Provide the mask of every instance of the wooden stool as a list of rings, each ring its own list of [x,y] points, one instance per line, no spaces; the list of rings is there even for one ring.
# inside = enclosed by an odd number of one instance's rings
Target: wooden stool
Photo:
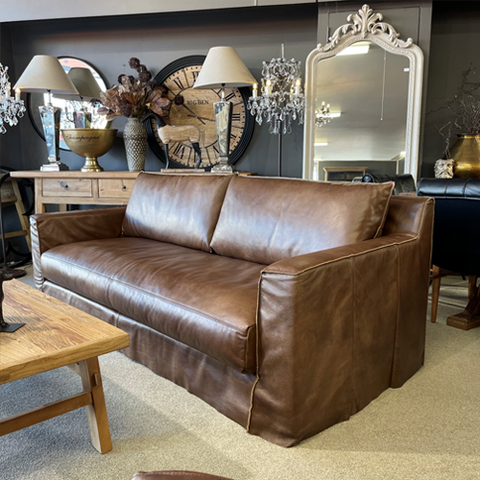
[[[18,185],[17,180],[13,178],[8,178],[2,186],[1,189],[1,200],[2,208],[12,205],[15,205],[22,229],[23,230],[5,233],[5,239],[21,236],[25,236],[28,248],[31,252],[31,244],[28,220],[25,215],[25,210]]]
[[[132,478],[132,480],[232,480],[223,477],[196,472],[182,471],[156,471],[152,472],[137,472]]]

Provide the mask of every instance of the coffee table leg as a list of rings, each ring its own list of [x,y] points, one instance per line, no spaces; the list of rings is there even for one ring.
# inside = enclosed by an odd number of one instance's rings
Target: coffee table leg
[[[84,390],[92,393],[92,404],[86,407],[91,436],[91,440],[94,447],[101,453],[105,453],[111,450],[112,446],[105,401],[102,382],[99,365],[97,356],[79,363],[79,372],[81,376]]]

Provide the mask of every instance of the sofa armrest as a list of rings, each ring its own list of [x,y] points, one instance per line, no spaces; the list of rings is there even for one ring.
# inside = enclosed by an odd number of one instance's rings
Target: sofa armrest
[[[394,234],[355,244],[287,259],[268,266],[260,278],[257,323],[257,379],[252,396],[248,430],[282,446],[290,446],[334,424],[349,418],[390,386],[400,386],[423,364],[433,216],[433,205],[425,203],[421,234]]]
[[[30,217],[30,228],[32,248],[32,257],[34,269],[34,281],[37,288],[42,289],[44,280],[41,270],[41,255],[52,248],[60,245],[98,239],[116,238],[122,235],[122,225],[126,207],[116,207],[97,209],[37,214]]]

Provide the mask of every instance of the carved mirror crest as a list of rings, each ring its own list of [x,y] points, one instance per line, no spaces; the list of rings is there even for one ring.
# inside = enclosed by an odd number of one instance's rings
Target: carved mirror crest
[[[303,178],[320,180],[319,171],[323,161],[337,162],[348,167],[357,167],[368,161],[389,162],[393,163],[378,163],[380,170],[382,165],[399,173],[409,173],[417,178],[423,69],[423,52],[410,38],[402,40],[394,27],[384,22],[382,14],[374,12],[367,4],[357,12],[347,16],[347,23],[337,28],[326,45],[319,44],[309,55],[306,62],[306,99]]]

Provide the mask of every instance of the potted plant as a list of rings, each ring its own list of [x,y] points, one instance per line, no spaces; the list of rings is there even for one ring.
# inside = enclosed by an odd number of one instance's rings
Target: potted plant
[[[100,99],[103,106],[98,109],[98,113],[106,116],[107,120],[112,120],[117,116],[129,118],[124,130],[124,138],[128,167],[129,171],[139,171],[144,169],[145,165],[147,142],[147,134],[141,121],[150,110],[162,117],[165,115],[165,109],[171,101],[166,97],[166,91],[164,87],[156,86],[151,74],[138,58],[133,57],[129,61],[129,66],[138,73],[138,79],[131,75],[121,74],[118,78],[119,85],[114,86],[105,92],[101,92]]]

